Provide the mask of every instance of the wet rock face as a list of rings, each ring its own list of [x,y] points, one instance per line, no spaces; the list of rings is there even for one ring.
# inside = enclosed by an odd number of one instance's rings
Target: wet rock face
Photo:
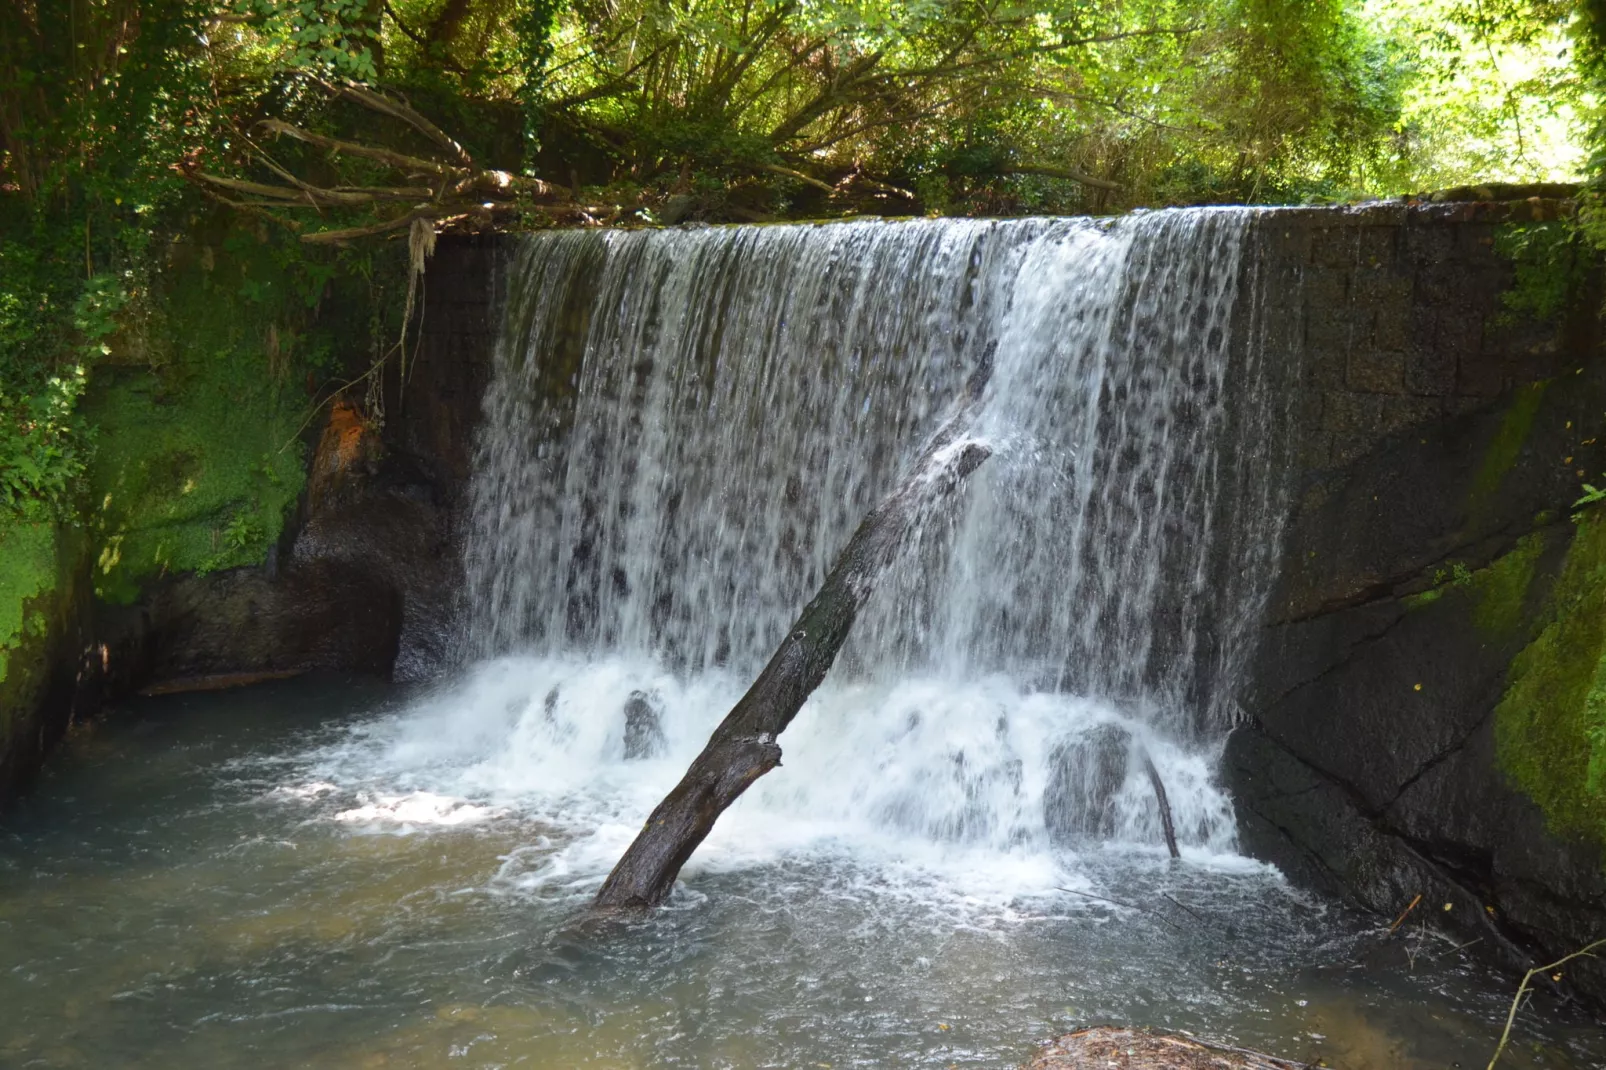
[[[1579,528],[1566,520],[1582,479],[1606,469],[1606,371],[1592,314],[1600,294],[1582,294],[1572,315],[1542,325],[1501,314],[1510,268],[1493,252],[1491,229],[1474,220],[1414,234],[1408,221],[1355,235],[1316,233],[1297,261],[1305,283],[1296,314],[1310,320],[1300,404],[1317,404],[1322,415],[1297,420],[1318,429],[1301,457],[1278,585],[1243,705],[1249,721],[1230,738],[1223,772],[1238,804],[1241,845],[1290,874],[1391,917],[1422,893],[1443,921],[1514,967],[1552,960],[1597,938],[1606,914],[1606,862],[1597,843],[1564,829],[1515,781],[1500,709],[1513,682],[1513,664],[1553,620]],[[1567,980],[1595,999],[1606,1000],[1606,968],[1581,962]],[[1411,285],[1380,304],[1363,296],[1397,276]],[[1371,374],[1391,351],[1404,374]]]
[[[313,456],[304,516],[263,566],[178,577],[152,586],[136,606],[123,610],[102,607],[97,629],[121,671],[105,688],[111,695],[130,688],[161,691],[319,669],[354,671],[390,678],[421,679],[440,671],[450,659],[459,563],[453,531],[452,500],[426,476],[417,460],[388,447],[351,406],[335,405]]]
[[[639,690],[632,692],[625,706],[624,754],[625,760],[632,760],[659,757],[667,746],[661,723],[661,705],[645,692]]]
[[[145,688],[170,688],[212,677],[237,674],[280,674],[320,668],[346,669],[388,677],[396,655],[402,615],[401,594],[372,573],[343,568],[335,561],[296,563],[271,580],[259,569],[240,569],[205,577],[185,577],[159,591],[148,603],[154,629],[152,662]]]
[[[349,403],[332,405],[312,450],[307,491],[299,519],[274,560],[259,568],[187,580],[151,601],[153,659],[146,686],[171,677],[265,670],[285,666],[355,670],[405,680],[428,679],[454,661],[462,574],[459,520],[472,465],[473,437],[495,340],[497,245],[495,239],[465,238],[441,243],[430,267],[417,344],[404,384],[393,361],[386,370],[382,427]]]
[[[1043,802],[1046,827],[1053,842],[1072,846],[1111,839],[1114,834],[1114,801],[1128,775],[1131,740],[1129,732],[1116,724],[1099,725],[1077,739],[1064,741],[1055,747],[1050,759],[1052,772],[1045,788]]]
[[[425,679],[441,671],[451,661],[461,569],[455,533],[456,502],[407,455],[389,454],[371,470],[348,473],[308,518],[291,549],[289,575],[311,568],[342,573],[350,583],[370,586],[378,599],[394,604],[389,645],[392,656],[382,672],[403,680]]]
[[[21,630],[0,647],[0,808],[30,783],[44,754],[56,743],[72,722],[74,711],[69,697],[72,689],[73,651],[83,641],[77,629],[76,603],[84,598],[78,576],[65,563],[81,550],[70,535],[43,529],[29,533],[37,587],[22,603]]]

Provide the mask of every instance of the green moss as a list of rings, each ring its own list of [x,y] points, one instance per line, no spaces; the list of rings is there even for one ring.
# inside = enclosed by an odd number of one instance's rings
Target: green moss
[[[1471,586],[1477,597],[1472,619],[1480,630],[1490,635],[1505,635],[1514,632],[1523,625],[1528,593],[1538,561],[1544,549],[1544,533],[1536,532],[1521,539],[1515,548],[1485,568],[1472,574]]]
[[[43,631],[44,617],[36,612],[30,613],[28,603],[39,595],[55,588],[57,567],[54,532],[48,524],[13,523],[0,528],[0,683],[6,681],[10,655],[28,636]]]
[[[1482,569],[1471,570],[1461,563],[1454,563],[1435,574],[1433,587],[1403,600],[1408,608],[1415,609],[1436,603],[1448,594],[1455,593],[1469,599],[1472,619],[1480,631],[1492,636],[1509,635],[1524,625],[1526,605],[1536,566],[1544,548],[1544,533],[1536,532],[1522,538],[1512,550]]]
[[[1553,591],[1550,618],[1536,638],[1510,663],[1506,692],[1496,711],[1496,739],[1500,764],[1512,782],[1541,806],[1555,832],[1585,837],[1606,847],[1606,513],[1592,512],[1580,521],[1561,574]]]
[[[1529,436],[1549,381],[1540,381],[1520,388],[1504,415],[1500,425],[1485,450],[1483,459],[1472,485],[1470,497],[1472,510],[1476,513],[1495,499],[1505,478],[1515,465]]]
[[[116,382],[96,391],[89,408],[100,429],[100,458],[92,468],[90,518],[99,548],[95,570],[95,592],[110,601],[132,602],[145,578],[170,572],[199,571],[260,563],[282,528],[287,509],[294,501],[302,484],[301,449],[293,442],[295,409],[289,409],[271,386],[247,384],[201,375],[169,395],[149,380]]]
[[[147,365],[99,367],[82,406],[97,429],[96,457],[90,468],[85,513],[95,544],[94,588],[98,596],[118,604],[134,601],[146,580],[169,573],[210,570],[261,563],[279,534],[305,479],[298,433],[307,400],[290,382],[289,365],[275,324],[284,302],[272,295],[279,276],[272,260],[254,253],[252,243],[236,243],[223,267],[194,267],[174,280],[165,298],[161,346],[146,354]]]
[[[1404,603],[1408,609],[1421,609],[1436,602],[1445,594],[1445,587],[1434,587],[1416,594],[1408,596],[1403,599]]]

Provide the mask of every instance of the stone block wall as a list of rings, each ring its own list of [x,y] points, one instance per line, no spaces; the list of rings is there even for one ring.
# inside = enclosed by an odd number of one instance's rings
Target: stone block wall
[[[1568,353],[1578,351],[1579,322],[1536,323],[1511,314],[1500,298],[1514,282],[1513,266],[1495,250],[1496,233],[1504,225],[1555,220],[1560,210],[1555,202],[1484,205],[1372,206],[1354,209],[1297,209],[1271,213],[1262,221],[1261,248],[1269,292],[1265,302],[1270,351],[1301,356],[1297,424],[1301,429],[1298,465],[1305,472],[1343,466],[1370,451],[1393,432],[1477,409],[1521,383],[1560,374]]]
[[[1517,659],[1576,597],[1558,587],[1580,529],[1568,519],[1583,482],[1606,472],[1606,374],[1598,318],[1603,296],[1598,273],[1582,282],[1566,310],[1543,322],[1512,313],[1504,297],[1516,282],[1513,266],[1495,247],[1501,226],[1556,219],[1554,201],[1273,212],[1262,221],[1260,279],[1266,353],[1289,362],[1290,501],[1280,564],[1255,663],[1240,700],[1248,721],[1229,740],[1225,774],[1238,802],[1243,845],[1293,876],[1392,917],[1418,894],[1453,907],[1437,916],[1515,968],[1558,957],[1597,938],[1606,915],[1606,870],[1600,844],[1558,824],[1514,779],[1499,712]],[[1587,962],[1570,974],[1585,993],[1606,1000],[1606,970]]]
[[[1279,387],[1289,395],[1292,471],[1291,544],[1271,616],[1277,620],[1298,619],[1404,581],[1456,551],[1486,561],[1500,546],[1470,547],[1572,500],[1582,479],[1599,473],[1605,454],[1582,433],[1557,446],[1552,467],[1528,470],[1526,486],[1507,485],[1514,455],[1501,452],[1498,417],[1477,435],[1478,415],[1525,409],[1521,388],[1577,376],[1595,350],[1599,333],[1590,303],[1580,300],[1564,315],[1543,323],[1511,311],[1503,298],[1515,284],[1514,265],[1495,248],[1500,227],[1555,220],[1558,202],[1530,202],[1285,210],[1270,213],[1261,221],[1257,263],[1259,339],[1268,359],[1290,363]],[[1455,425],[1473,438],[1444,445],[1452,455],[1400,465],[1402,472],[1425,465],[1436,468],[1441,485],[1425,493],[1420,480],[1386,478],[1367,496],[1343,495],[1344,472],[1370,458],[1418,449],[1439,439],[1411,432]],[[1342,516],[1327,507],[1337,494],[1347,502]],[[1536,448],[1526,440],[1513,443],[1518,452]]]

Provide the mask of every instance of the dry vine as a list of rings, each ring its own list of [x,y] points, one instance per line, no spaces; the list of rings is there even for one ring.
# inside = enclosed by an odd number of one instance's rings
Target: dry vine
[[[1598,949],[1606,946],[1606,939],[1600,939],[1549,964],[1531,969],[1527,971],[1513,999],[1500,1040],[1485,1070],[1492,1070],[1507,1046],[1512,1028],[1523,997],[1534,977],[1557,969],[1569,962],[1580,957],[1594,957],[1593,953]]]
[[[398,183],[384,186],[325,186],[310,182],[276,162],[254,138],[244,138],[251,161],[275,175],[277,182],[260,182],[205,171],[198,158],[187,158],[177,169],[214,201],[266,218],[295,233],[307,244],[334,244],[406,229],[413,243],[420,223],[432,231],[458,224],[488,224],[497,213],[511,213],[520,204],[538,206],[558,216],[586,217],[566,187],[479,165],[462,145],[405,102],[352,81],[341,84],[319,83],[331,94],[406,125],[434,146],[439,158],[422,157],[388,148],[313,132],[280,119],[266,119],[257,124],[259,130],[325,150],[332,156],[358,157],[381,165],[397,175]],[[293,210],[373,209],[385,217],[359,226],[306,230],[302,222],[285,214]]]

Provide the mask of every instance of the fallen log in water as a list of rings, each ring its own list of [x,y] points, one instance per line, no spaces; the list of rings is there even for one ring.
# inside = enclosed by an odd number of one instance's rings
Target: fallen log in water
[[[717,819],[755,780],[780,764],[781,750],[776,740],[826,675],[864,603],[926,510],[950,495],[992,452],[985,444],[965,437],[993,367],[990,348],[950,416],[922,453],[906,478],[863,519],[818,591],[751,687],[727,715],[676,787],[659,804],[604,883],[592,905],[595,911],[650,909],[667,898],[683,865],[712,829]]]
[[[1171,809],[1163,782],[1150,754],[1145,750],[1143,754],[1143,763],[1158,803],[1164,838],[1170,855],[1173,859],[1180,858]]]
[[[1066,1034],[1047,1045],[1023,1070],[1193,1070],[1300,1070],[1304,1065],[1249,1050],[1208,1044],[1187,1037],[1155,1034],[1140,1030],[1112,1027],[1097,1027]]]

